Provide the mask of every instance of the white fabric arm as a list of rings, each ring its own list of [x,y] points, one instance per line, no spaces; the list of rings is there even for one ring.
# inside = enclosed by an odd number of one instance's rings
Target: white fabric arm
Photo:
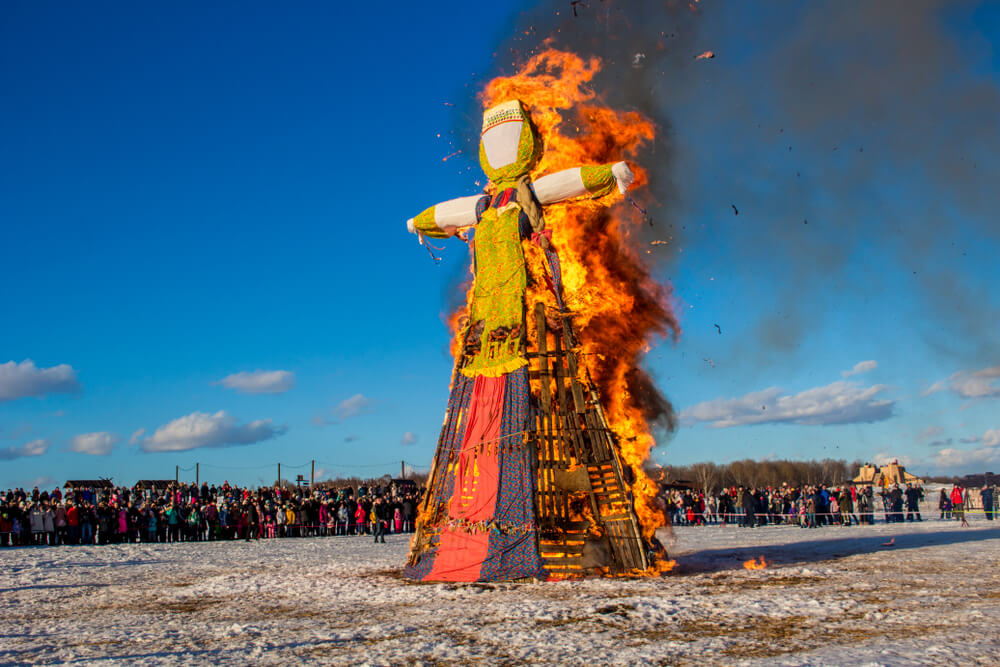
[[[459,198],[440,203],[435,206],[435,223],[441,229],[452,227],[459,228],[473,226],[477,223],[476,208],[478,203],[483,196],[482,194]]]
[[[628,166],[626,162],[622,161],[614,164],[611,169],[612,173],[616,180],[620,193],[624,194],[628,188],[635,180],[635,176]]]
[[[589,194],[583,183],[580,167],[575,167],[543,176],[533,182],[534,191],[537,199],[543,205],[549,204]]]

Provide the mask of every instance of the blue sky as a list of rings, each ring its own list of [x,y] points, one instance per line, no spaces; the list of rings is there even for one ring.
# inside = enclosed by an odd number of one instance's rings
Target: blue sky
[[[528,19],[504,4],[404,4],[375,13],[366,6],[308,2],[287,10],[261,3],[174,4],[170,8],[109,3],[74,5],[10,2],[0,16],[0,218],[2,266],[0,332],[0,487],[109,475],[117,481],[167,477],[200,461],[203,479],[271,483],[277,460],[294,476],[314,458],[322,475],[394,473],[401,460],[427,467],[443,414],[451,365],[443,316],[450,308],[467,258],[461,246],[451,243],[438,267],[405,231],[403,221],[434,202],[474,192],[481,173],[464,155],[443,161],[475,126],[472,99],[485,78],[513,66],[504,46]],[[999,13],[995,5],[922,12],[886,52],[853,57],[871,37],[851,26],[804,52],[798,40],[829,20],[819,9],[793,3],[760,17],[734,7],[706,7],[684,48],[717,50],[717,57],[650,72],[669,118],[678,200],[654,215],[684,229],[653,272],[674,285],[684,333],[678,342],[659,342],[646,363],[681,415],[682,427],[657,449],[657,461],[679,463],[746,458],[900,458],[920,472],[966,472],[1000,468],[1000,379],[997,193],[985,185],[996,170]],[[935,37],[929,62],[910,66],[893,54],[928,33]],[[532,8],[564,21],[569,3]],[[816,69],[826,97],[801,79]],[[645,48],[639,34],[623,51]]]

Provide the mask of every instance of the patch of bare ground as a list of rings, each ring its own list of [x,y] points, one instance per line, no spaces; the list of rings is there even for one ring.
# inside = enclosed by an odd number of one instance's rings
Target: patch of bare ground
[[[703,583],[704,589],[700,591],[706,594],[721,594],[774,587],[788,587],[824,583],[828,582],[828,578],[817,576],[793,575],[785,575],[775,574],[775,575],[757,578],[731,577],[715,577]]]
[[[287,606],[274,606],[270,607],[264,607],[259,610],[262,618],[269,618],[278,617],[296,619],[305,619],[323,617],[331,614],[330,610],[317,609],[305,607]]]
[[[722,649],[721,653],[729,657],[742,659],[755,658],[768,658],[789,653],[816,649],[835,644],[856,645],[884,639],[895,641],[903,639],[934,634],[944,629],[922,624],[887,623],[877,626],[869,624],[861,625],[846,625],[844,621],[859,621],[864,614],[854,613],[832,622],[821,622],[801,616],[793,616],[777,619],[769,619],[741,628],[738,636],[745,641]],[[883,612],[892,611],[884,608]]]
[[[571,625],[583,623],[592,620],[588,617],[565,617],[567,618],[549,619],[534,619],[535,626],[541,628],[552,628],[563,627]]]
[[[172,613],[189,613],[200,612],[222,603],[221,599],[213,598],[200,597],[180,600],[161,601],[153,603],[151,611],[164,611]]]
[[[402,568],[387,568],[385,569],[377,570],[366,572],[358,576],[357,578],[364,579],[387,578],[393,580],[400,581],[404,580]]]

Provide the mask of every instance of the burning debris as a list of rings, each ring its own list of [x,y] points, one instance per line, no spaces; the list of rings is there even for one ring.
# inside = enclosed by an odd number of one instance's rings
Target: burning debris
[[[765,569],[769,565],[766,561],[763,556],[759,556],[758,559],[752,559],[748,560],[743,563],[743,567],[747,570],[760,570]]]
[[[696,60],[705,59],[714,59],[717,55],[712,51],[706,51],[694,57]]]

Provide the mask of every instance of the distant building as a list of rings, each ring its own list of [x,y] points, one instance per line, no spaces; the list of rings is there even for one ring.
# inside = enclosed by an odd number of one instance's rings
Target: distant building
[[[886,487],[895,484],[902,485],[908,483],[919,484],[923,485],[924,481],[905,471],[904,466],[900,465],[897,460],[883,466],[881,468],[872,464],[866,464],[860,467],[858,475],[852,481],[856,484],[861,484]]]

